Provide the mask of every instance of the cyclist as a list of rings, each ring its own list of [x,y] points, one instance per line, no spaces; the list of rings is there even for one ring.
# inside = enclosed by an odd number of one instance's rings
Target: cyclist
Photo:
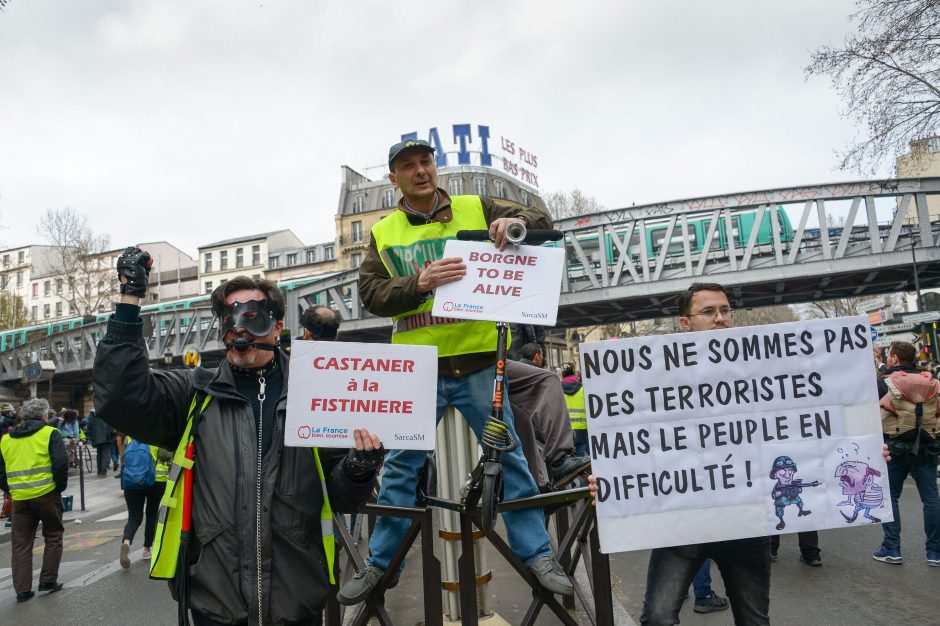
[[[479,196],[451,196],[439,188],[433,147],[423,140],[411,140],[392,145],[388,160],[390,181],[403,193],[398,209],[373,226],[368,253],[360,268],[360,294],[365,307],[374,314],[393,317],[392,343],[436,345],[438,349],[437,420],[449,405],[456,406],[479,438],[490,413],[495,368],[496,328],[493,322],[443,319],[431,316],[434,288],[463,278],[467,268],[459,258],[442,258],[444,243],[462,229],[488,229],[497,247],[505,248],[507,226],[520,221],[530,228],[551,228],[552,221],[546,210]],[[533,508],[504,513],[509,543],[515,554],[529,567],[542,586],[553,593],[572,595],[573,586],[553,556],[541,509]],[[364,600],[380,581],[410,523],[404,519],[380,516],[370,540],[369,565],[341,587],[337,599],[349,606]],[[414,506],[419,472],[427,455],[421,450],[394,450],[387,460],[378,503],[395,506]],[[520,446],[503,456],[505,497],[509,500],[536,495],[539,491],[528,469]],[[508,403],[504,405],[504,420],[516,440],[512,411]],[[397,585],[398,571],[388,587]]]

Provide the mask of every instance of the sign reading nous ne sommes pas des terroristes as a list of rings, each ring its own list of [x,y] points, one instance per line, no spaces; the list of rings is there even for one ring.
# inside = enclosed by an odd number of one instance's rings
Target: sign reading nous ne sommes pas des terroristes
[[[602,551],[613,552],[839,527],[855,527],[892,520],[885,462],[881,456],[882,438],[868,318],[854,317],[585,343],[580,350],[593,472],[598,481],[597,514]]]

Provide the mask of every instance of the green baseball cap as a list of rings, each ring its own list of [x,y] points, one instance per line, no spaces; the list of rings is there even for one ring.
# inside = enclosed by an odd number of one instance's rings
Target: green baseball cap
[[[403,151],[414,148],[424,149],[432,153],[436,152],[435,149],[428,141],[417,139],[411,139],[394,144],[390,149],[388,157],[388,163],[390,170],[394,161]]]

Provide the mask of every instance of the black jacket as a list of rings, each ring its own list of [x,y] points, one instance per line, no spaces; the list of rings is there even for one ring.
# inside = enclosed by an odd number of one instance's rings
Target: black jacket
[[[262,597],[266,623],[279,624],[308,621],[323,610],[329,589],[320,528],[320,511],[323,497],[312,450],[283,446],[287,385],[287,356],[277,352],[286,378],[281,397],[266,400],[277,403],[272,444],[264,458],[261,480],[257,471],[257,423],[248,401],[237,393],[233,372],[226,360],[216,370],[150,370],[140,322],[131,325],[111,319],[106,336],[98,345],[93,374],[97,415],[118,430],[146,443],[175,451],[184,431],[189,406],[197,388],[209,393],[213,398],[199,426],[194,474],[193,524],[199,556],[190,567],[190,607],[221,623],[242,623],[258,613],[255,524],[256,499],[260,483],[261,509]],[[372,475],[359,483],[346,472],[345,450],[321,449],[330,502],[335,511],[353,510],[366,499],[372,488]]]
[[[53,477],[57,493],[61,493],[67,488],[68,478],[68,455],[61,434],[58,430],[54,430],[50,437],[48,449],[51,461]],[[37,418],[36,420],[28,420],[13,429],[7,436],[14,438],[23,438],[32,436],[47,424]],[[5,461],[0,454],[0,490],[9,492]]]

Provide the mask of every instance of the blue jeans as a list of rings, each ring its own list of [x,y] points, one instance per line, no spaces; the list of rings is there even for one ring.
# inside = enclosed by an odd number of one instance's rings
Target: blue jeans
[[[769,537],[757,537],[744,539],[654,549],[650,556],[644,605],[640,623],[644,626],[671,626],[679,623],[679,612],[686,597],[688,588],[706,560],[712,558],[721,573],[734,617],[737,626],[769,626],[769,595],[771,566]]]
[[[710,596],[712,592],[711,584],[712,580],[710,572],[711,563],[710,559],[706,559],[699,570],[692,582],[695,598],[706,598]]]
[[[490,415],[495,365],[462,377],[439,376],[437,384],[437,418],[439,422],[447,406],[451,405],[461,412],[478,438],[482,437],[482,427]],[[378,504],[395,506],[414,506],[418,474],[428,454],[422,450],[392,450],[385,461]],[[514,553],[528,566],[536,557],[552,552],[541,507],[502,513],[508,536],[508,542]],[[379,516],[370,541],[370,555],[366,562],[386,570],[410,524],[409,520],[387,516]],[[504,498],[508,500],[538,495],[537,486],[529,471],[520,445],[510,453],[502,455],[504,478]],[[518,443],[509,402],[505,402],[503,416]]]
[[[940,551],[940,497],[937,485],[937,465],[935,459],[929,460],[924,456],[915,457],[904,454],[894,454],[891,461],[887,464],[890,492],[894,521],[883,524],[884,539],[883,546],[888,549],[901,550],[900,536],[901,530],[900,514],[898,504],[904,482],[909,473],[914,478],[923,506],[924,525],[926,536],[926,551]]]

